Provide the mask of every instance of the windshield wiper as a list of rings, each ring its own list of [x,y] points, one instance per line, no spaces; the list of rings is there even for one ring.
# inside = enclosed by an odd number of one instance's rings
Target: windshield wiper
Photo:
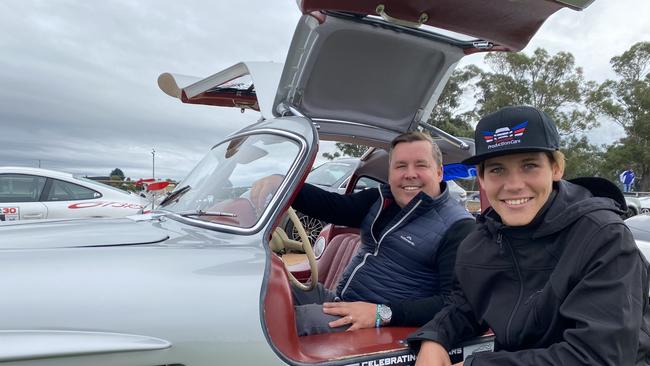
[[[159,205],[159,206],[163,206],[167,203],[175,199],[177,200],[181,197],[180,196],[187,192],[191,189],[191,186],[187,185],[175,191],[165,198]]]
[[[198,210],[189,212],[184,212],[176,213],[179,215],[183,217],[194,216],[207,216],[228,217],[237,217],[237,214],[228,212],[211,211],[207,211]]]

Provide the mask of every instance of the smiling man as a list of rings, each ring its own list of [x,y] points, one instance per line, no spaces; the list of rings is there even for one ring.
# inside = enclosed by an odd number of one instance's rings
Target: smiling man
[[[479,216],[477,228],[459,246],[455,272],[460,286],[432,321],[410,336],[409,345],[419,350],[416,366],[450,366],[448,351],[464,340],[482,334],[489,328],[494,332],[496,352],[484,352],[471,355],[456,366],[537,365],[647,365],[650,353],[650,310],[648,300],[648,264],[638,249],[629,230],[621,219],[626,203],[619,189],[612,183],[602,178],[578,178],[570,181],[562,180],[565,156],[559,151],[560,138],[554,123],[548,115],[534,107],[518,106],[504,108],[481,119],[477,125],[475,135],[476,155],[463,163],[477,165],[479,179],[491,206]]]
[[[325,191],[312,185],[304,184],[292,206],[305,214],[334,224],[360,228],[362,244],[344,272],[335,292],[329,291],[320,285],[308,292],[294,290],[294,301],[299,335],[393,325],[421,325],[428,321],[443,304],[443,298],[452,288],[454,262],[458,245],[474,226],[475,220],[461,205],[451,198],[446,184],[443,180],[442,155],[438,147],[429,136],[420,132],[407,132],[392,140],[389,163],[388,184],[375,189],[369,189],[349,195],[341,195]],[[264,186],[275,186],[278,182],[267,181],[253,186],[251,197],[264,197]]]

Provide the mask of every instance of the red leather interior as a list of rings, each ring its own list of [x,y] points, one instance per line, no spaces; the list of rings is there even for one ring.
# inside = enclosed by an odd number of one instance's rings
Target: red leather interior
[[[292,361],[306,363],[314,363],[351,358],[391,351],[403,351],[407,346],[402,342],[409,333],[413,332],[417,328],[403,327],[391,327],[376,329],[364,329],[352,332],[346,332],[314,335],[301,337],[297,336],[294,311],[290,285],[287,279],[286,270],[281,259],[276,254],[271,254],[271,271],[264,303],[264,319],[270,339],[277,350]],[[325,251],[319,260],[319,274],[324,285],[331,288],[335,287],[344,269],[360,244],[360,237],[355,231],[344,228],[332,238]]]
[[[273,253],[271,253],[271,268],[266,292],[264,302],[264,319],[270,339],[280,353],[293,360],[299,360],[310,363],[318,361],[303,354],[299,345],[296,327],[294,310],[291,292],[284,265],[281,259]]]
[[[264,319],[270,339],[277,350],[292,361],[306,363],[315,363],[356,357],[390,351],[404,350],[407,346],[401,342],[410,333],[417,328],[401,327],[393,327],[364,329],[352,332],[346,332],[297,337],[294,312],[289,282],[287,281],[285,269],[281,259],[274,254],[271,254],[271,271],[264,303]]]
[[[326,288],[334,290],[340,279],[347,265],[356,252],[361,242],[360,235],[353,233],[343,233],[335,236],[327,245],[318,261],[319,280]]]
[[[336,252],[341,249],[332,250],[328,250],[329,244],[336,236],[343,234],[353,234],[358,235],[359,229],[328,224],[324,227],[319,236],[320,237],[324,237],[327,243],[326,248],[317,260],[320,263],[321,258],[336,255]],[[304,283],[310,279],[311,272],[308,261],[305,261],[294,264],[288,266],[289,271],[293,274],[296,279]],[[319,264],[319,282],[325,284],[324,277],[331,263],[332,258],[325,259],[329,264]],[[348,263],[352,256],[347,256],[347,258],[341,256],[340,260],[346,260],[346,262],[336,262],[345,267],[344,263]],[[332,286],[326,286],[331,289],[334,289],[338,279],[335,279]],[[330,254],[325,255],[326,251]],[[344,247],[338,246],[342,249]]]

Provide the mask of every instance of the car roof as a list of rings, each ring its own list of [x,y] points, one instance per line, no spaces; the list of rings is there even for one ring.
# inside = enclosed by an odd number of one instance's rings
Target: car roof
[[[60,179],[73,180],[75,179],[73,174],[64,172],[51,170],[47,169],[26,167],[16,167],[8,166],[6,167],[0,167],[0,174],[22,174],[37,175],[55,178]]]

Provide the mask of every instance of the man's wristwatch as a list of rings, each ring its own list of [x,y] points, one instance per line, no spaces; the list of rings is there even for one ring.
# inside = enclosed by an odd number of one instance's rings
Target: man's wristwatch
[[[378,326],[384,326],[389,324],[391,320],[392,316],[392,311],[390,307],[386,305],[378,304],[377,307],[377,317],[380,322]]]

